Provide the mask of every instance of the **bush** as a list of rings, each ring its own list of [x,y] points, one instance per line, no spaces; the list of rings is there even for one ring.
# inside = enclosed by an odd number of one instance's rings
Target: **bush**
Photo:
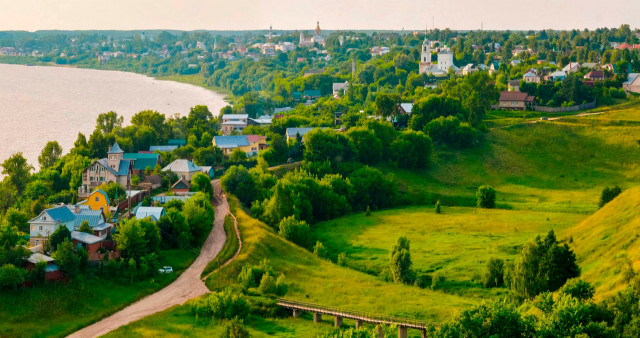
[[[347,257],[346,253],[343,252],[339,254],[337,258],[337,265],[342,266],[346,266],[347,262]]]
[[[327,250],[322,243],[323,242],[317,241],[314,247],[313,248],[313,254],[320,258],[326,258],[327,256]]]
[[[391,250],[389,260],[389,265],[393,281],[397,283],[411,283],[413,273],[411,269],[412,263],[410,253],[410,241],[405,237],[399,237],[396,243]]]
[[[493,287],[499,287],[504,285],[504,262],[502,259],[492,258],[487,262],[487,270],[483,278],[483,285],[488,288]]]
[[[484,186],[480,186],[476,194],[477,200],[477,206],[484,208],[494,208],[496,199],[496,192],[491,186],[485,185]]]
[[[591,300],[595,294],[595,289],[587,282],[576,278],[568,281],[560,290],[560,292],[571,296],[577,299],[585,301],[587,300]]]
[[[15,289],[19,287],[24,281],[26,271],[22,269],[18,268],[11,264],[4,264],[0,269],[0,289]]]
[[[243,320],[235,318],[226,323],[224,330],[220,337],[229,338],[246,338],[250,337],[249,333],[246,329],[243,324]]]
[[[445,276],[443,275],[438,271],[434,273],[431,280],[431,289],[434,290],[441,286],[441,284],[445,282],[446,280]]]
[[[192,314],[202,317],[208,317],[220,319],[231,319],[235,318],[244,319],[250,314],[250,308],[246,298],[243,294],[236,293],[231,289],[224,290],[226,291],[216,293],[212,293],[196,301],[192,308]]]
[[[244,265],[241,272],[238,276],[238,282],[245,288],[255,287],[260,285],[262,279],[264,274],[267,273],[273,276],[273,272],[269,264],[267,258],[258,265]]]
[[[438,200],[435,205],[435,210],[436,214],[441,214],[441,204],[439,200]]]
[[[279,296],[284,296],[288,290],[288,287],[285,281],[285,277],[282,273],[276,280],[266,272],[262,277],[258,290],[261,293],[265,295],[271,294]]]
[[[622,192],[622,190],[619,186],[615,186],[613,187],[605,187],[602,191],[599,206],[601,208],[616,197]]]
[[[461,124],[459,119],[454,116],[450,116],[446,117],[442,116],[429,122],[424,129],[425,134],[429,135],[435,144],[447,144],[447,145],[459,148],[466,148],[474,146],[477,142],[478,136],[478,132],[473,128],[465,124]]]
[[[393,142],[391,148],[394,150],[393,155],[400,168],[411,169],[425,168],[428,164],[432,149],[432,142],[431,138],[420,131],[405,131],[398,135],[398,136]]]
[[[294,216],[290,216],[281,220],[278,226],[279,228],[279,235],[288,240],[300,246],[305,248],[309,247],[310,243],[310,228],[308,224],[304,221],[297,220]]]

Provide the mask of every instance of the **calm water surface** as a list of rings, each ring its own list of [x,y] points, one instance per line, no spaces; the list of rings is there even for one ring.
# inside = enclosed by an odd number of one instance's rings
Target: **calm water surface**
[[[98,114],[113,110],[124,117],[125,125],[130,124],[130,118],[137,112],[147,109],[156,110],[168,116],[175,114],[187,115],[190,107],[197,105],[207,105],[215,116],[225,104],[223,95],[192,85],[168,81],[161,81],[141,75],[125,72],[67,68],[13,65],[0,64],[0,163],[17,151],[21,151],[33,167],[38,167],[37,158],[42,149],[49,140],[58,140],[65,154],[69,151],[77,137],[78,132],[84,133],[88,139],[95,126],[95,122]]]

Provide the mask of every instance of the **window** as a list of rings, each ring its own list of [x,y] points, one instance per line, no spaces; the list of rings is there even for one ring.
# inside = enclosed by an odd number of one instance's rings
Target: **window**
[[[37,239],[36,238],[35,243],[36,246],[39,245],[39,240]]]
[[[99,201],[99,197],[95,197],[95,202],[98,202]]]
[[[39,231],[42,231],[43,229],[43,227],[41,226],[39,226]]]
[[[35,226],[31,226],[31,231],[35,231]]]
[[[103,182],[104,181],[104,177],[100,177],[100,181]]]

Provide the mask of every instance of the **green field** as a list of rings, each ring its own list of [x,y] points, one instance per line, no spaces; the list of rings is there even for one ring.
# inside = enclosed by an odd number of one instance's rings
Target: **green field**
[[[445,287],[446,291],[470,297],[485,297],[504,293],[504,289],[485,289],[480,283],[488,260],[494,256],[512,262],[517,255],[522,244],[540,234],[545,234],[550,230],[562,230],[577,224],[587,216],[581,214],[546,212],[524,210],[480,209],[465,207],[443,207],[443,214],[436,214],[433,207],[421,206],[375,212],[370,216],[361,213],[313,225],[313,236],[325,245],[333,258],[341,252],[347,253],[349,267],[377,275],[388,267],[389,252],[399,236],[406,236],[411,242],[411,253],[414,269],[431,274],[437,272],[448,281]]]

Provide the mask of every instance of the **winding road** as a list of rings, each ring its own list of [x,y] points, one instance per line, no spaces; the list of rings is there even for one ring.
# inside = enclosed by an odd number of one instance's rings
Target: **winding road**
[[[221,192],[219,179],[212,182],[214,189],[215,218],[213,228],[205,242],[199,255],[191,266],[185,271],[172,283],[159,291],[144,298],[132,304],[120,311],[72,334],[68,337],[95,337],[106,334],[122,326],[173,306],[183,304],[189,300],[210,292],[201,279],[201,274],[209,262],[213,260],[222,249],[226,240],[226,235],[224,229],[224,220],[229,211],[229,206],[226,198]]]

